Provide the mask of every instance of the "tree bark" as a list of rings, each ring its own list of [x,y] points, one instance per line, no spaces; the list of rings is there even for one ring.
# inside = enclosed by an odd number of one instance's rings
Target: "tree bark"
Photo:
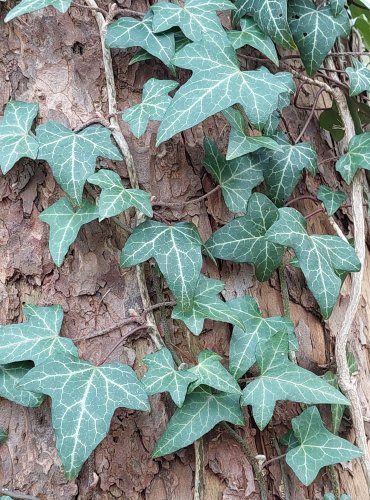
[[[6,175],[0,177],[0,244],[2,256],[0,270],[0,323],[22,321],[21,305],[26,302],[41,305],[61,304],[65,312],[62,335],[80,339],[118,323],[132,310],[142,308],[134,269],[119,269],[119,254],[126,236],[112,221],[93,222],[83,228],[62,266],[56,269],[48,252],[48,226],[38,219],[38,214],[62,195],[45,162],[22,160]],[[65,479],[56,450],[50,415],[50,401],[35,409],[23,408],[5,400],[1,401],[0,426],[8,430],[9,439],[0,446],[0,484],[4,488],[32,495],[44,500],[63,499],[191,500],[194,494],[194,451],[192,446],[165,458],[153,460],[150,454],[174,409],[167,395],[152,397],[152,410],[149,414],[120,409],[115,413],[109,434],[86,463],[78,479],[70,482]],[[1,105],[12,99],[36,102],[40,104],[40,123],[52,118],[73,129],[99,114],[107,117],[107,100],[99,34],[95,19],[90,11],[73,7],[64,15],[50,8],[21,17],[5,25],[3,20],[7,7],[1,4],[0,57]],[[163,201],[185,201],[210,191],[215,185],[202,167],[202,143],[204,134],[212,136],[224,151],[227,144],[226,124],[221,117],[214,117],[154,149],[156,124],[151,123],[147,133],[139,140],[134,139],[126,124],[120,123],[134,156],[141,187]],[[301,348],[296,357],[300,365],[321,375],[333,360],[335,336],[343,321],[350,287],[350,276],[345,282],[335,310],[329,321],[323,323],[316,304],[299,270],[288,268],[287,274],[291,313]],[[260,494],[253,470],[237,442],[219,425],[204,438],[205,500],[260,499]],[[257,283],[252,266],[223,263],[218,267],[207,260],[203,271],[226,282],[225,299],[247,293],[254,296],[265,316],[284,314],[277,272],[267,283]],[[370,321],[370,278],[368,251],[361,302],[352,333],[350,347],[359,365],[359,373],[355,377],[366,420],[370,421],[369,335]],[[149,77],[171,78],[166,68],[154,60],[128,66],[133,50],[113,51],[119,110],[139,102],[143,85]],[[334,490],[327,468],[320,474],[314,484],[307,488],[299,483],[284,461],[275,460],[265,470],[270,499],[322,499],[323,492]],[[273,421],[267,430],[260,433],[245,408],[246,426],[237,431],[257,455],[265,455],[267,460],[279,455],[275,440],[288,430],[291,419],[300,412],[300,405],[285,403],[277,405]],[[158,212],[169,221],[187,220],[196,223],[204,240],[231,218],[218,191],[204,201],[177,208],[159,208]],[[201,347],[215,350],[227,359],[230,330],[228,325],[206,321],[206,331],[198,339],[177,325],[171,325],[175,349],[189,362],[195,361],[195,354]],[[359,462],[335,466],[341,491],[356,499],[368,499],[366,484]],[[104,358],[118,339],[131,329],[127,326],[100,337],[78,342],[80,355],[96,364]],[[127,363],[143,374],[142,357],[153,349],[149,338],[129,338],[109,359]],[[320,179],[330,187],[349,191],[335,172],[332,162],[321,164],[316,179],[304,176],[294,195],[315,193]],[[313,119],[303,136],[314,144],[320,161],[330,157],[333,144]],[[292,136],[297,138],[310,112],[290,107],[284,115]],[[321,234],[335,234],[325,214],[319,214],[309,220],[309,231]],[[351,208],[340,211],[337,222],[347,236],[352,232]],[[311,200],[305,200],[294,206],[306,214],[318,207]],[[348,417],[342,425],[341,436],[354,441]],[[136,0],[123,6],[140,11],[147,8],[145,0]],[[124,162],[115,162],[114,167],[124,180],[128,178]],[[312,89],[305,87],[308,95],[301,93],[300,102],[307,106],[312,100]],[[149,264],[146,268],[149,287],[154,303],[156,298]],[[100,160],[100,167],[107,164],[107,160]]]

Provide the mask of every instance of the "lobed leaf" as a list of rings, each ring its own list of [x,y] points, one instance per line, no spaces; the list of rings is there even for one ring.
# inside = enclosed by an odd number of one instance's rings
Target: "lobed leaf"
[[[23,406],[28,407],[38,407],[44,400],[44,395],[42,394],[24,390],[19,385],[21,380],[29,371],[35,365],[27,360],[22,362],[18,362],[0,365],[0,396]]]
[[[18,4],[9,11],[4,20],[5,22],[9,22],[11,20],[24,14],[30,13],[44,8],[50,6],[52,6],[60,12],[65,13],[71,5],[72,0],[21,0]]]
[[[350,84],[350,90],[349,92],[350,96],[356,96],[363,92],[367,92],[370,91],[370,70],[367,66],[356,59],[352,57],[352,63],[353,67],[346,68],[346,72],[349,78]]]
[[[318,190],[317,195],[318,199],[323,203],[326,211],[330,216],[334,214],[340,207],[343,204],[347,197],[346,193],[338,190],[334,191],[330,190],[327,186],[321,185]]]
[[[368,132],[367,132],[353,136],[349,143],[348,152],[341,157],[336,164],[336,169],[341,175],[345,181],[345,182],[349,184],[358,170],[362,168],[370,171],[370,133]]]

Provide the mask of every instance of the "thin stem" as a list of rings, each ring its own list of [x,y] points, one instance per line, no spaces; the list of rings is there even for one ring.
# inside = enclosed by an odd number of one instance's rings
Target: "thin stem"
[[[24,500],[39,500],[39,498],[34,496],[25,494],[18,492],[12,491],[5,488],[1,488],[0,490],[1,494],[7,495],[10,496],[15,499]]]
[[[198,203],[207,198],[221,189],[221,185],[217,185],[217,186],[205,194],[197,198],[183,202],[175,202],[157,201],[153,201],[152,204],[153,206],[166,207],[180,207],[195,203]]]
[[[295,144],[299,143],[306,131],[314,115],[317,102],[324,90],[324,88],[320,88],[317,93],[313,102],[311,111],[307,119],[305,124],[295,142]]]
[[[286,469],[286,464],[284,460],[280,460],[279,465],[280,463],[280,468],[284,487],[285,499],[286,500],[290,500],[290,494],[288,477]],[[281,452],[281,448],[280,447],[274,431],[272,433],[272,441],[279,458],[283,457],[284,456]]]
[[[265,468],[269,466],[272,463],[285,457],[286,455],[286,453],[285,453],[268,460],[269,461],[263,462],[263,468]]]
[[[129,332],[122,337],[115,343],[113,347],[104,358],[100,362],[98,366],[99,366],[103,365],[118,347],[130,336],[136,333],[141,330],[148,329],[148,325],[146,324],[142,324],[144,325],[140,325]]]
[[[71,7],[86,9],[92,11],[98,12],[105,16],[108,16],[108,11],[105,10],[99,7],[93,7],[88,5],[80,4],[74,1],[73,1],[71,5]]]
[[[333,156],[333,157],[322,160],[319,162],[318,163],[319,165],[322,164],[332,161],[336,161],[337,160],[342,156],[338,155],[335,155],[337,156]]]
[[[293,204],[302,200],[310,200],[317,203],[321,202],[314,196],[310,195],[303,195],[294,198],[287,202],[286,202],[284,206],[287,207]]]
[[[305,218],[307,220],[316,215],[319,213],[324,212],[324,211],[323,207],[320,207],[318,208],[312,212],[306,215]]]

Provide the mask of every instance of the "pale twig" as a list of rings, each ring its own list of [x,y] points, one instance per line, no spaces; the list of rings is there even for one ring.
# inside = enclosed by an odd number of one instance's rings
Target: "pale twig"
[[[204,500],[204,453],[203,440],[204,439],[200,438],[194,442],[195,462],[195,474],[194,495],[194,500]]]

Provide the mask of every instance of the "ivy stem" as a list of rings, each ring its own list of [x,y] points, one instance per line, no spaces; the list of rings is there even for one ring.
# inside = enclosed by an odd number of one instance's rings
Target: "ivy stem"
[[[286,453],[284,453],[270,459],[263,463],[263,468],[265,468],[269,466],[272,463],[285,457],[286,455]]]
[[[0,491],[0,493],[5,495],[10,496],[15,499],[24,500],[39,500],[39,498],[34,496],[21,493],[12,491],[5,488],[1,488]]]
[[[290,494],[288,477],[286,469],[286,464],[285,460],[280,460],[279,465],[280,463],[280,467],[282,478],[283,484],[284,486],[285,500],[290,500]],[[274,431],[272,433],[272,441],[276,451],[277,451],[279,457],[275,457],[280,459],[286,456],[286,453],[284,454],[281,453],[281,449],[280,447]]]
[[[148,324],[144,324],[138,326],[119,339],[114,345],[105,357],[99,362],[98,366],[100,366],[104,364],[118,347],[129,337],[134,334],[149,327]]]
[[[316,105],[321,95],[325,89],[324,88],[320,88],[317,93],[314,99],[314,101],[312,105],[311,111],[299,135],[295,141],[295,144],[299,143],[306,131],[313,117],[316,110]]]
[[[310,200],[314,202],[319,203],[319,201],[315,196],[309,195],[303,195],[294,198],[287,202],[286,202],[284,206],[287,207],[288,207],[297,202],[303,200]]]
[[[207,198],[221,189],[221,185],[217,185],[217,186],[208,192],[201,196],[200,197],[182,202],[176,202],[156,201],[152,201],[152,205],[154,206],[165,207],[180,207],[188,205],[194,203],[198,203]]]
[[[240,446],[244,454],[251,465],[254,471],[258,484],[259,484],[261,500],[268,500],[268,492],[267,484],[265,476],[264,476],[252,450],[239,434],[226,422],[222,422],[220,425],[229,433]]]

